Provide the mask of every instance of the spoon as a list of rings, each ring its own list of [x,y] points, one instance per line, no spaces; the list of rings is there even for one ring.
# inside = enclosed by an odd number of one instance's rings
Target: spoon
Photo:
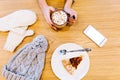
[[[68,51],[65,49],[59,51],[59,53],[65,55],[66,53],[73,52],[82,52],[86,51],[87,52],[91,51],[91,48],[84,48],[84,49],[72,50]]]

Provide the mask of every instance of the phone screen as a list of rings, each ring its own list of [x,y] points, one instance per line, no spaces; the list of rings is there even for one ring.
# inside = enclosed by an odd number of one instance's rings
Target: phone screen
[[[87,36],[99,46],[102,47],[103,45],[107,40],[104,36],[93,27],[90,25],[85,29],[84,33],[87,35],[85,36]]]

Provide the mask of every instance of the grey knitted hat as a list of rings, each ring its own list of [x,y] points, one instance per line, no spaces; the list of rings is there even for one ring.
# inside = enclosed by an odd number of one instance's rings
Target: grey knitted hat
[[[45,52],[47,49],[48,44],[47,41],[44,36],[41,35],[37,37],[33,40],[33,42],[27,44],[22,48],[18,51],[17,52],[4,67],[2,73],[3,76],[8,80],[39,80],[42,73],[43,68],[44,68]]]

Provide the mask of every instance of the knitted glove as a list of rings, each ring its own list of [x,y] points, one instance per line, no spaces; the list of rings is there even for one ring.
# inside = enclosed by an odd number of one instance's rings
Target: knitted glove
[[[37,18],[36,15],[33,11],[29,10],[18,10],[20,11],[16,11],[8,15],[1,18],[0,19],[0,31],[8,31],[14,28],[19,28],[28,26],[33,24],[33,22],[34,24]]]
[[[27,10],[20,10],[15,12],[14,12],[4,17],[0,18],[0,31],[9,31],[9,32],[6,43],[5,44],[4,49],[9,51],[13,52],[15,48],[19,45],[26,36],[30,36],[33,35],[34,32],[30,30],[25,30],[29,27],[28,26],[33,24],[33,22],[34,24],[37,18],[36,15],[33,11]]]
[[[16,47],[20,44],[25,37],[33,35],[35,33],[31,30],[27,30],[19,28],[17,28],[9,32],[7,39],[5,44],[4,49],[5,50],[12,52],[14,51]]]
[[[45,52],[47,49],[48,44],[46,38],[45,40],[44,36],[41,35],[37,37],[33,40],[34,41],[30,43],[25,45],[25,46],[18,51],[17,52],[10,60],[7,65],[5,65],[2,71],[2,75],[8,80],[39,80],[42,73],[43,68],[44,66]]]

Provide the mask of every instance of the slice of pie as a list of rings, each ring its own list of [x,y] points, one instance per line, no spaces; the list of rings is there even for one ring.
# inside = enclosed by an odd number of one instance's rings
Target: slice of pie
[[[77,70],[78,66],[82,60],[82,56],[78,56],[80,57],[76,57],[64,59],[63,58],[62,63],[64,67],[68,72],[68,73],[72,75],[75,70]]]

